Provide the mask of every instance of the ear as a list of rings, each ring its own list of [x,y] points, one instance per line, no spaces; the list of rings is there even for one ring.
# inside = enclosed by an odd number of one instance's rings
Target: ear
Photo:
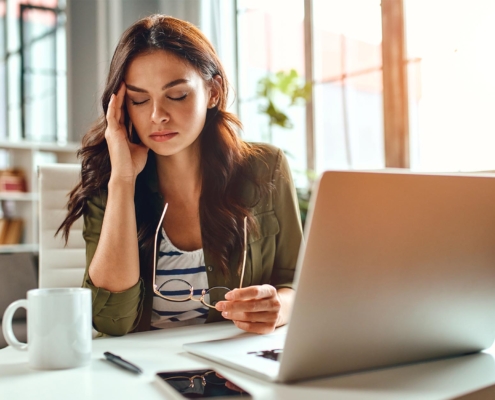
[[[219,75],[215,75],[212,80],[212,83],[210,89],[210,98],[208,104],[208,108],[215,108],[218,104],[220,97],[221,92],[222,84],[223,81],[221,76]]]

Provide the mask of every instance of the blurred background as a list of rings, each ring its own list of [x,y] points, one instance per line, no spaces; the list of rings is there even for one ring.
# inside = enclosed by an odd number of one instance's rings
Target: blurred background
[[[495,57],[491,41],[495,35],[495,1],[486,0],[347,0],[0,0],[0,273],[20,261],[11,257],[16,254],[28,253],[33,255],[32,269],[37,267],[38,234],[37,164],[49,162],[77,162],[75,154],[83,135],[101,112],[100,98],[115,45],[123,31],[136,20],[152,13],[163,13],[187,20],[198,26],[211,40],[225,66],[232,88],[230,110],[239,116],[244,125],[241,136],[248,141],[270,142],[282,148],[288,157],[299,194],[301,210],[304,216],[312,180],[325,169],[362,169],[407,168],[417,171],[466,171],[495,170],[495,112]]]

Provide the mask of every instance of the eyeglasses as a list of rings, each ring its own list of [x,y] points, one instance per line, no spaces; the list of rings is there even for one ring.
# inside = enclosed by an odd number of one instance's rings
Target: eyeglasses
[[[169,376],[173,374],[160,373],[163,380],[167,381],[176,387],[181,388],[195,388],[195,380],[200,382],[200,386],[204,387],[208,384],[221,385],[225,384],[226,380],[216,375],[215,371],[211,370],[206,371],[197,371],[189,373],[188,376]]]
[[[187,398],[195,398],[199,395],[206,395],[205,398],[214,395],[219,397],[228,396],[227,398],[248,396],[250,395],[226,379],[220,376],[214,370],[198,370],[196,371],[170,372],[158,372],[158,377],[165,381]]]
[[[164,282],[158,287],[156,283],[157,259],[157,254],[158,236],[161,229],[164,217],[168,207],[168,203],[166,203],[156,230],[154,240],[153,277],[153,290],[155,295],[165,300],[175,302],[183,302],[191,300],[200,302],[208,308],[216,308],[211,303],[211,298],[219,299],[223,299],[226,293],[232,290],[230,288],[218,286],[207,289],[203,289],[199,298],[194,298],[194,287],[188,282],[181,279],[171,279]],[[247,216],[244,219],[244,245],[243,260],[239,288],[242,288],[244,274],[247,254]]]

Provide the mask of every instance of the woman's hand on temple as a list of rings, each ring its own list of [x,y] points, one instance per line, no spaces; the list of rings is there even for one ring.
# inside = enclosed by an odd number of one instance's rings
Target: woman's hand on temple
[[[252,286],[240,289],[234,289],[225,295],[226,301],[217,302],[216,309],[222,312],[222,316],[227,319],[232,320],[237,327],[248,332],[263,334],[273,332],[275,328],[286,323],[292,303],[293,293],[293,289],[283,288],[278,291],[275,287],[266,284],[262,285]]]
[[[143,169],[146,163],[148,148],[141,144],[136,144],[131,142],[124,121],[124,103],[126,87],[123,81],[117,93],[112,95],[108,107],[106,116],[107,126],[105,133],[105,137],[108,145],[111,162],[112,171],[111,175],[113,179],[127,180],[134,183],[137,176]]]

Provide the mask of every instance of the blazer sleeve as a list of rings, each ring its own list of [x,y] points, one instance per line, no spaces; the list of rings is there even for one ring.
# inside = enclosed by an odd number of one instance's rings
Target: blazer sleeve
[[[276,237],[276,251],[271,280],[271,284],[278,289],[283,288],[293,288],[293,283],[297,261],[302,239],[302,228],[299,208],[297,196],[291,173],[287,159],[282,151],[278,150],[276,166],[273,175],[273,182],[275,187],[272,195],[274,211],[279,223],[279,231]]]
[[[93,326],[98,332],[114,336],[119,336],[124,335],[135,328],[140,314],[142,310],[142,293],[144,293],[142,278],[132,287],[122,292],[111,292],[105,289],[97,287],[93,284],[89,275],[89,267],[96,251],[100,236],[105,209],[105,196],[96,196],[88,200],[84,217],[83,236],[86,243],[86,267],[82,287],[89,288],[92,292],[92,308]]]

